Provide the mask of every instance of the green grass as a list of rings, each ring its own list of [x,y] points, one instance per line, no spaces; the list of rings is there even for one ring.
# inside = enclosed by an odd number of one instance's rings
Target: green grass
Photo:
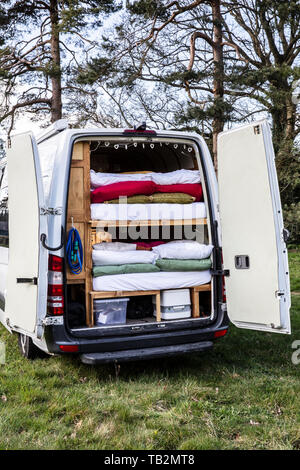
[[[218,341],[212,352],[201,355],[147,362],[123,364],[117,370],[113,365],[94,367],[82,365],[78,359],[69,357],[54,357],[45,360],[27,361],[19,355],[16,338],[1,328],[0,339],[6,343],[7,361],[5,365],[0,366],[0,449],[180,449],[184,450],[205,449],[300,449],[300,365],[294,365],[291,360],[293,340],[300,340],[300,295],[294,294],[293,298],[292,319],[293,336],[245,331],[232,327],[228,336]],[[300,253],[290,254],[290,266],[292,291],[300,290],[299,277]]]

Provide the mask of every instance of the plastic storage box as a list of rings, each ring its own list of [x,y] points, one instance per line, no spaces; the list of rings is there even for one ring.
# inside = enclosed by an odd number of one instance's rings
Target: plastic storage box
[[[94,300],[94,315],[95,325],[101,326],[102,325],[107,325],[126,324],[126,319],[127,303],[129,300],[129,298],[119,298],[117,299],[102,299]]]
[[[187,318],[191,317],[191,306],[190,293],[189,289],[178,289],[174,290],[161,290],[161,318],[165,320],[170,320]],[[153,296],[152,301],[154,305],[154,315],[156,315],[155,300],[155,296]]]

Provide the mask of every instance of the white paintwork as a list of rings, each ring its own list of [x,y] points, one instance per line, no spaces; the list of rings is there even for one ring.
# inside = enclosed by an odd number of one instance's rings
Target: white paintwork
[[[220,205],[224,269],[230,269],[230,276],[225,278],[228,314],[231,320],[237,327],[284,333],[290,333],[289,309],[290,303],[289,282],[286,247],[282,237],[283,223],[273,150],[268,124],[264,121],[244,126],[235,130],[223,133],[219,136],[218,145]],[[235,255],[248,255],[250,260],[250,269],[236,269],[235,264]],[[279,291],[285,293],[281,298],[277,295]],[[259,133],[255,132],[259,127]]]
[[[9,260],[5,309],[6,315],[9,319],[10,326],[31,336],[42,337],[38,327],[46,313],[47,271],[47,251],[40,246],[40,233],[47,233],[47,225],[46,216],[40,217],[39,209],[44,203],[38,154],[34,138],[29,134],[23,134],[11,137],[11,147],[7,149],[8,163],[8,184],[9,188],[8,195],[9,221]],[[38,277],[38,286],[31,283],[21,284],[17,282],[17,278],[33,278]]]

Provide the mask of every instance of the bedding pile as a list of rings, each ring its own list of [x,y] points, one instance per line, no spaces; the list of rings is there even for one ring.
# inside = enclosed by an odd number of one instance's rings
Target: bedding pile
[[[205,210],[203,202],[203,194],[199,171],[182,169],[171,172],[163,173],[151,173],[117,174],[96,172],[91,169],[91,202],[92,218],[95,220],[116,220],[120,219],[120,212],[126,213],[121,220],[135,220],[176,219],[201,217],[205,217]],[[127,205],[134,206],[130,211],[133,215],[127,215],[128,210]],[[160,210],[154,210],[153,215],[149,209],[152,205]],[[188,208],[188,214],[184,214],[183,206]],[[104,209],[102,204],[111,206],[107,209]],[[198,209],[192,204],[200,204]],[[177,215],[175,217],[171,216],[173,212]],[[201,215],[196,213],[201,211]]]
[[[210,282],[211,276],[210,272],[211,264],[210,256],[213,248],[211,245],[202,245],[195,241],[181,240],[169,242],[138,242],[134,243],[108,242],[93,245],[92,259],[93,263],[93,290],[98,291],[127,291],[140,290],[144,291],[190,287]],[[197,219],[206,218],[206,213],[199,171],[182,169],[166,173],[125,173],[121,174],[96,172],[91,169],[91,216],[93,220],[112,221],[176,220]]]
[[[140,242],[136,244],[130,243],[113,242],[96,244],[93,247],[93,289],[106,291],[121,290],[151,290],[168,289],[199,285],[210,281],[211,255],[214,246],[200,244],[196,241],[180,240],[166,243],[162,242]]]

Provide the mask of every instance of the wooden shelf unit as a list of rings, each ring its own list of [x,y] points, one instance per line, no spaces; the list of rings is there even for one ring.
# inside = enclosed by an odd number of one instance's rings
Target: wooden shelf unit
[[[97,236],[97,228],[102,227],[156,226],[207,225],[207,219],[203,218],[199,219],[171,220],[109,221],[90,220],[90,144],[87,142],[79,142],[74,144],[71,165],[68,204],[67,227],[67,233],[72,226],[72,220],[80,235],[82,241],[84,252],[83,268],[81,274],[75,275],[67,268],[67,283],[75,285],[84,285],[85,291],[86,319],[87,326],[93,327],[94,323],[93,301],[96,299],[108,299],[120,297],[126,297],[152,295],[156,295],[156,320],[161,322],[160,290],[148,291],[117,291],[113,292],[101,291],[93,291],[92,272],[92,247],[94,243],[101,242],[101,237]],[[210,291],[212,285],[207,284],[190,288],[192,301],[192,317],[197,319],[200,315],[199,308],[199,292]]]

